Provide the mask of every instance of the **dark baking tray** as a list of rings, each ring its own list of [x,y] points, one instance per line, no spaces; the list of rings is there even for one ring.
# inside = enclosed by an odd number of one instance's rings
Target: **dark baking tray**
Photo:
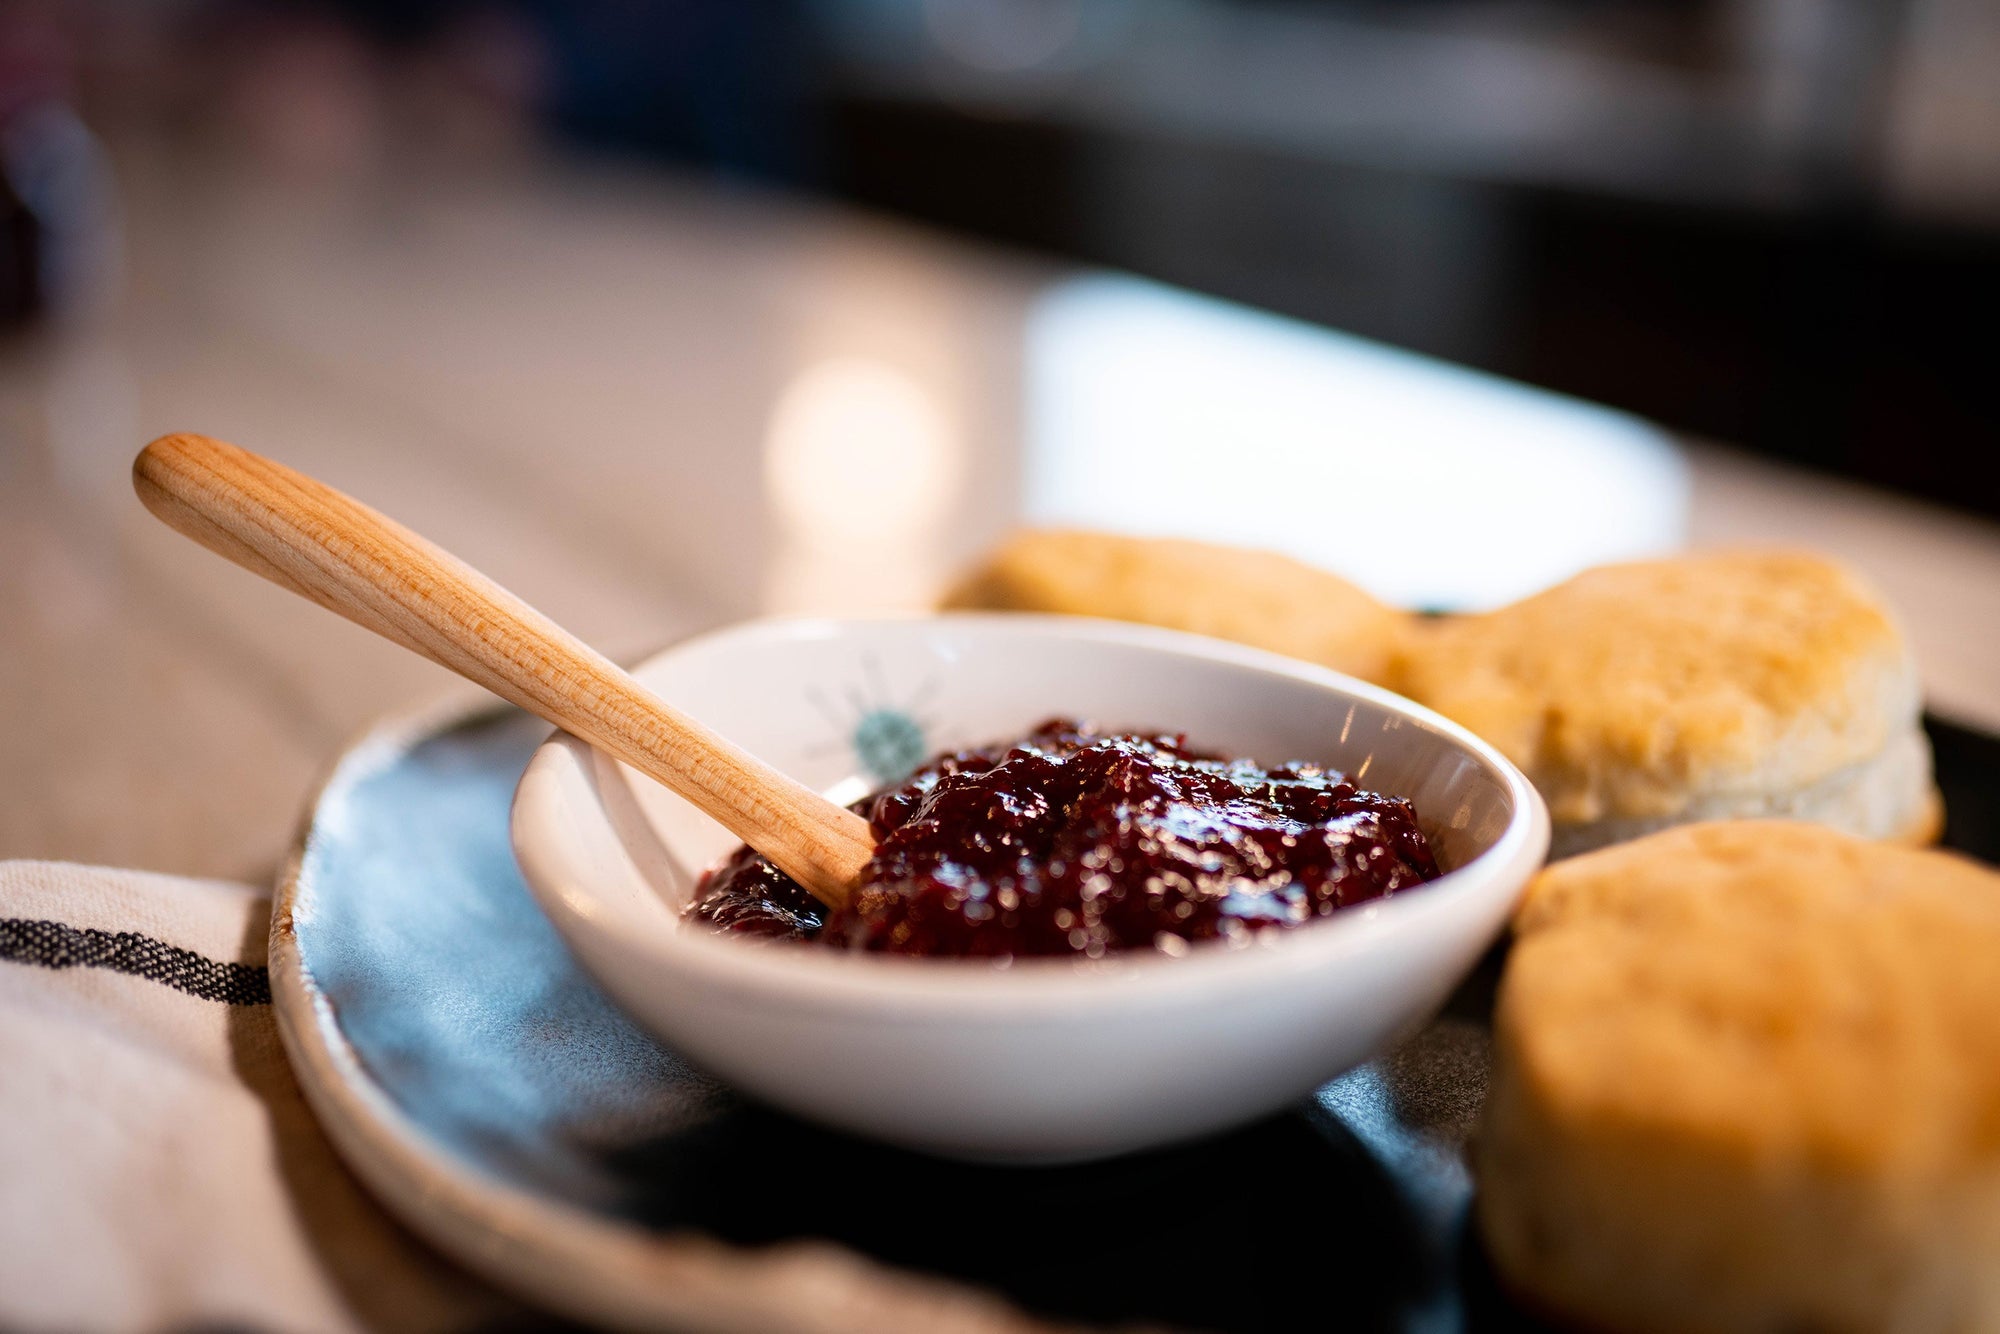
[[[1485,1090],[1492,995],[1503,961],[1496,949],[1427,1029],[1398,1051],[1333,1081],[1296,1109],[1205,1142],[1083,1167],[1005,1170],[947,1163],[826,1132],[725,1093],[641,1039],[607,1007],[570,1006],[554,1050],[640,1051],[643,1070],[582,1074],[556,1063],[507,1065],[448,1016],[414,1014],[380,995],[383,960],[340,944],[371,939],[407,953],[407,967],[442,971],[498,1024],[551,1025],[549,997],[591,990],[527,899],[506,846],[505,814],[514,779],[546,727],[512,713],[465,723],[422,742],[399,764],[356,786],[340,819],[316,828],[311,853],[320,882],[320,977],[361,1057],[426,1133],[498,1177],[597,1212],[662,1229],[689,1227],[747,1245],[826,1237],[894,1265],[993,1288],[1030,1311],[1068,1321],[1237,1331],[1305,1329],[1432,1331],[1540,1328],[1502,1296],[1465,1221],[1474,1186],[1464,1158]],[[1935,718],[1927,720],[1948,812],[1947,845],[2000,861],[2000,740]],[[689,1109],[642,1136],[607,1132],[593,1080],[609,1080],[651,1102]]]

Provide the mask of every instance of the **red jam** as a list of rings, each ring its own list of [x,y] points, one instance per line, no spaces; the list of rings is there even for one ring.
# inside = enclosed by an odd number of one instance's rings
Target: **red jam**
[[[1100,956],[1111,951],[1148,947],[1179,954],[1193,941],[1246,939],[1262,930],[1289,927],[1432,880],[1439,871],[1409,801],[1361,789],[1343,776],[1303,762],[1268,769],[1195,751],[1181,734],[1100,734],[1089,726],[1058,718],[1018,741],[938,756],[905,781],[855,803],[879,842],[851,904],[833,914],[760,855],[744,847],[704,878],[689,914],[720,931],[815,941],[843,948],[936,956]]]

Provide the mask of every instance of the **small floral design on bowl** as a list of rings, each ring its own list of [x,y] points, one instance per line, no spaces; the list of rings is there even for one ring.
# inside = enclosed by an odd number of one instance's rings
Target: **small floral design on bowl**
[[[930,722],[917,711],[936,693],[939,682],[933,676],[902,703],[895,703],[880,663],[871,657],[862,660],[863,681],[845,688],[839,706],[816,690],[806,692],[814,707],[834,725],[839,739],[830,747],[851,752],[861,771],[879,787],[904,780],[936,752]]]
[[[854,726],[850,743],[858,760],[871,777],[884,784],[895,782],[909,775],[929,756],[930,750],[922,722],[896,708],[876,708],[865,712]]]

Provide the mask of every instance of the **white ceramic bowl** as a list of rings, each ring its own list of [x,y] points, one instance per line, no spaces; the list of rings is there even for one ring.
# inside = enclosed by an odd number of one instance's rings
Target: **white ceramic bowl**
[[[1447,874],[1432,884],[1233,949],[1213,944],[1178,957],[1136,952],[1091,963],[1043,959],[995,964],[855,955],[803,945],[745,943],[683,924],[680,914],[700,873],[736,841],[684,801],[560,731],[536,753],[515,794],[512,841],[529,885],[582,964],[643,1026],[724,1080],[804,1117],[908,1146],[971,1159],[1056,1162],[1116,1154],[1222,1128],[1283,1106],[1425,1021],[1493,939],[1546,852],[1549,828],[1542,803],[1521,773],[1468,731],[1394,694],[1308,664],[1195,636],[1075,618],[954,614],[927,618],[755,622],[684,642],[641,665],[635,675],[665,698],[779,768],[846,801],[872,785],[865,767],[907,757],[919,723],[925,752],[1006,738],[1058,714],[1108,725],[1186,730],[1196,744],[1268,763],[1312,759],[1342,769],[1367,786],[1411,798]]]

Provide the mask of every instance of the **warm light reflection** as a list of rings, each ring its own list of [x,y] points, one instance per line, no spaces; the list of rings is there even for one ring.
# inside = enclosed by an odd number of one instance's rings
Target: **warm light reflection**
[[[886,531],[905,531],[933,527],[954,499],[960,464],[943,411],[914,379],[882,363],[858,359],[834,359],[810,367],[785,390],[774,409],[768,436],[765,471],[770,495],[785,519],[811,537],[832,540],[879,540]]]
[[[962,445],[937,397],[910,375],[881,361],[847,357],[818,361],[799,374],[781,394],[771,417],[765,452],[765,486],[780,523],[780,545],[774,562],[769,600],[774,610],[825,611],[919,606],[933,590],[923,551],[958,498],[964,467]]]
[[[1273,548],[1344,574],[1386,599],[1410,607],[1475,608],[1500,605],[1599,562],[1671,550],[1683,541],[1688,488],[1685,466],[1662,432],[1632,417],[1374,343],[1132,279],[1082,278],[1055,288],[1041,303],[1028,330],[1028,429],[1024,505],[1028,520]]]

